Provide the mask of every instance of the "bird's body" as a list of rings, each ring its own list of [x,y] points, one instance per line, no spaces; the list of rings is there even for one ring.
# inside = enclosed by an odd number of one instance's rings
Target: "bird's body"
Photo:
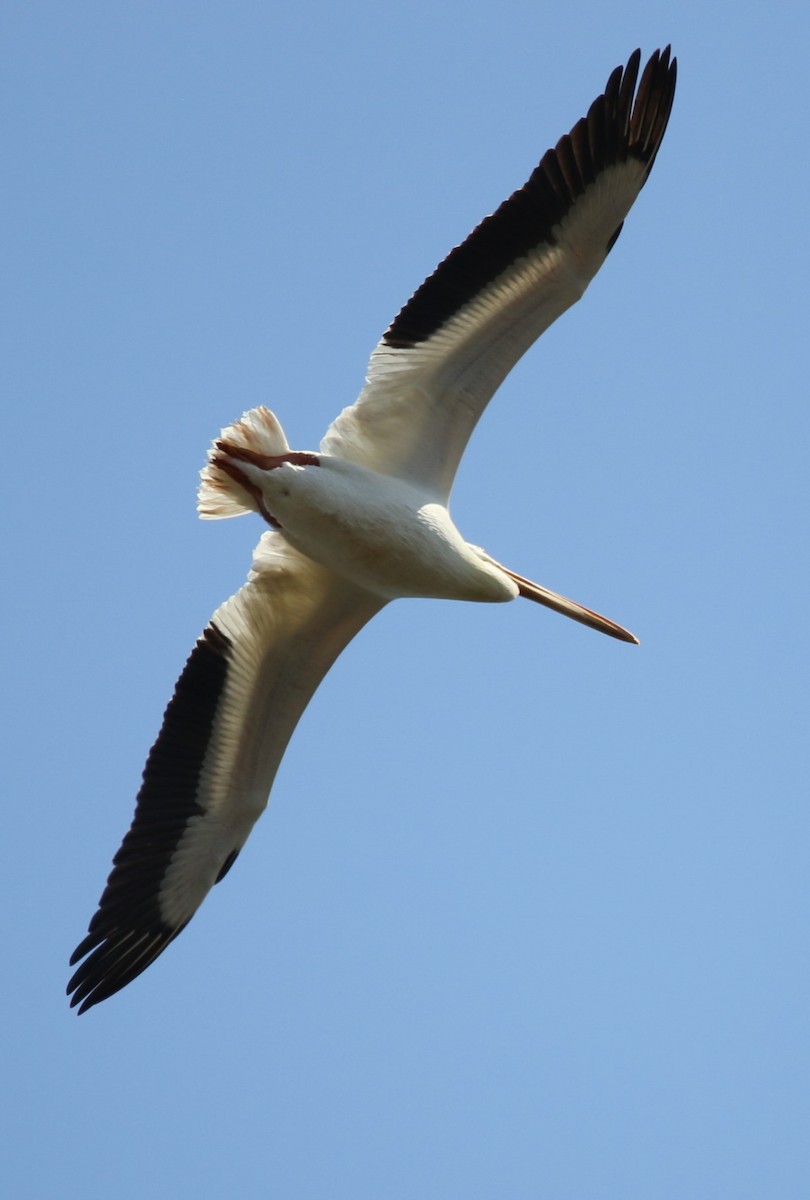
[[[217,610],[186,664],[147,762],[135,814],[86,937],[70,959],[80,964],[67,988],[82,1011],[123,987],[153,961],[186,924],[215,882],[225,876],[263,809],[290,735],[320,680],[349,641],[386,603],[401,596],[501,602],[525,596],[623,641],[637,640],[616,623],[505,568],[461,535],[449,514],[448,501],[459,458],[486,404],[512,366],[548,325],[580,296],[615,242],[627,212],[647,178],[665,130],[674,94],[675,66],[668,49],[651,57],[637,89],[639,52],[613,74],[587,115],[543,159],[529,181],[450,254],[401,311],[372,355],[366,385],[358,400],[334,420],[317,451],[292,451],[274,414],[255,408],[221,432],[202,474],[199,508],[203,517],[220,518],[256,511],[271,528],[259,541],[248,582]]]
[[[305,556],[384,601],[407,597],[481,601],[513,600],[518,594],[517,585],[501,570],[464,540],[450,517],[447,507],[417,486],[333,456],[311,454],[307,463],[281,463],[270,471],[237,459],[232,465],[261,492],[261,505],[271,515],[288,543]],[[231,433],[229,429],[222,434],[223,445]]]

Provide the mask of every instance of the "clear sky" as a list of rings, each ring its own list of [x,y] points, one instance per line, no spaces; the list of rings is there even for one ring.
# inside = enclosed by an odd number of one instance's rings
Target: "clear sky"
[[[808,971],[808,175],[807,6],[650,0],[469,3],[29,3],[7,0],[0,13],[3,104],[4,677],[4,1131],[0,1191],[19,1198],[278,1197],[282,1200],[740,1200],[810,1196],[810,975]],[[397,602],[366,628],[326,680],[293,739],[268,809],[235,868],[161,960],[121,994],[78,1020],[64,1000],[68,956],[85,931],[132,810],[144,760],[183,661],[210,614],[244,580],[259,520],[204,524],[195,517],[196,476],[216,431],[258,402],[274,408],[296,448],[315,448],[328,421],[359,392],[368,354],[392,316],[441,257],[523,180],[638,44],[646,53],[670,40],[679,59],[679,88],[663,151],[618,244],[588,294],[522,361],[489,409],[466,456],[452,502],[461,531],[518,570],[605,612],[639,634],[640,648],[619,644],[536,607]]]

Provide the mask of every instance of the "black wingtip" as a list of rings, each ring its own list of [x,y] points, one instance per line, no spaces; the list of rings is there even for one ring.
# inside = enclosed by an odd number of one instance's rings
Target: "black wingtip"
[[[545,154],[529,180],[455,248],[412,296],[383,336],[385,346],[408,350],[427,340],[516,260],[527,255],[544,242],[553,242],[553,232],[597,175],[610,166],[633,158],[643,164],[648,177],[665,132],[674,99],[677,65],[668,46],[651,54],[639,78],[642,51],[635,49],[624,64],[610,73],[604,92],[593,102],[587,114]]]
[[[96,935],[92,940],[96,947],[78,968],[66,986],[71,1008],[78,1007],[78,1016],[120,991],[151,965],[183,930],[187,922],[172,928],[160,922],[149,928],[112,930],[103,939]],[[87,953],[89,938],[84,941],[71,958],[71,965]]]
[[[162,728],[147,760],[132,824],[115,856],[107,884],[86,935],[71,955],[70,966],[76,968],[67,987],[70,1003],[82,1013],[127,985],[153,962],[188,923],[168,925],[163,918],[160,895],[167,870],[190,822],[203,813],[198,801],[199,780],[227,674],[230,640],[212,622],[200,637],[185,666],[165,714]]]

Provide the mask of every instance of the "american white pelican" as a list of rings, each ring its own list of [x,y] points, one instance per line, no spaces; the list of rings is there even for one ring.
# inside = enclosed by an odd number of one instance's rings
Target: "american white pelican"
[[[668,48],[649,58],[637,89],[640,51],[615,70],[584,118],[545,155],[528,180],[443,261],[399,313],[373,352],[363,393],[329,426],[318,453],[291,451],[277,419],[265,408],[254,409],[220,434],[202,474],[198,511],[209,519],[257,511],[272,528],[260,538],[247,583],[217,610],[188,659],[147,762],[133,818],[86,936],[72,956],[71,1002],[83,1011],[119,990],[146,968],[183,929],[213,885],[226,875],[264,807],[288,739],[319,682],[350,639],[389,601],[403,595],[501,602],[523,595],[616,638],[635,643],[633,635],[606,618],[513,573],[459,535],[446,507],[459,459],[486,404],[508,372],[539,335],[582,294],[616,241],[627,213],[648,176],[667,126],[675,89],[676,63]]]

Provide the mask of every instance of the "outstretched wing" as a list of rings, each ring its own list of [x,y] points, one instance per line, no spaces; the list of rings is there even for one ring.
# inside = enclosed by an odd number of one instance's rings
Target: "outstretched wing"
[[[323,451],[424,486],[442,500],[447,499],[464,448],[489,399],[516,362],[547,327],[580,297],[616,241],[627,213],[647,178],[664,135],[674,96],[677,65],[668,48],[651,56],[636,91],[641,52],[635,51],[624,69],[617,67],[587,114],[542,159],[525,186],[511,196],[441,263],[396,317],[371,357],[366,384],[357,402],[331,424],[322,443]]]
[[[81,1012],[116,992],[143,971],[184,928],[212,886],[225,876],[265,806],[282,754],[304,708],[336,656],[385,602],[343,581],[298,553],[278,534],[266,533],[260,541],[247,585],[218,609],[193,650],[166,711],[160,734],[148,757],[133,822],[121,846],[88,933],[71,958],[71,966],[84,959],[68,984],[72,1007],[79,1003]]]

